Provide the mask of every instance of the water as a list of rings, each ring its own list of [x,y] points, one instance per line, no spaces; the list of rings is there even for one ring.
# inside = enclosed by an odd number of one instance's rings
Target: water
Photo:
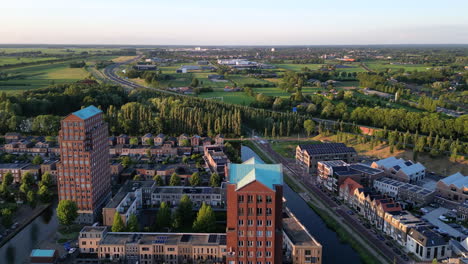
[[[361,264],[362,262],[357,252],[348,244],[340,242],[338,235],[332,230],[327,227],[325,223],[307,204],[303,199],[288,186],[285,184],[283,188],[283,194],[286,199],[286,205],[308,230],[314,238],[322,244],[323,250],[322,254],[323,260],[323,264],[338,264],[342,263],[357,264]],[[241,159],[244,161],[254,156],[261,160],[257,154],[249,148],[245,146],[241,146]]]
[[[30,254],[32,249],[36,248],[39,243],[53,236],[58,227],[58,220],[55,213],[56,204],[53,204],[40,215],[24,228],[4,245],[0,249],[0,263],[4,264],[18,264],[28,262]]]

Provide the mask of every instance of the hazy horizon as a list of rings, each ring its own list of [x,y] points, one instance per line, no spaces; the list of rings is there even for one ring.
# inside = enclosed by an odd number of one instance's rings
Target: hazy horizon
[[[437,1],[407,1],[397,0],[389,4],[378,3],[368,0],[349,1],[333,0],[324,2],[299,0],[287,2],[262,0],[252,1],[241,0],[231,3],[208,0],[201,0],[197,2],[187,0],[165,1],[138,0],[134,1],[108,0],[93,1],[89,0],[81,0],[79,4],[73,5],[64,1],[52,0],[37,1],[25,0],[18,0],[3,4],[0,22],[5,26],[0,28],[0,44],[119,45],[140,45],[259,46],[372,45],[383,45],[468,44],[468,17],[463,10],[468,10],[468,1],[454,0],[442,5]]]

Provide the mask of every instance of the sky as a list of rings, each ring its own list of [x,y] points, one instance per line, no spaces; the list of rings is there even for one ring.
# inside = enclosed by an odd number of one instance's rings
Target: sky
[[[0,44],[105,44],[178,45],[315,45],[380,44],[468,44],[468,0],[463,0],[403,0],[384,1],[380,0],[224,0],[46,0],[0,0]]]

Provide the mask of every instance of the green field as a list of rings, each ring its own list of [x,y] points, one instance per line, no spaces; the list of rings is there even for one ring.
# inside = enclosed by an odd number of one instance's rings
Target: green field
[[[374,71],[384,71],[387,69],[393,69],[397,70],[402,68],[406,71],[416,71],[414,70],[421,71],[425,71],[429,70],[432,66],[427,66],[420,64],[404,64],[400,65],[396,64],[390,64],[390,62],[384,61],[373,61],[371,62],[364,62],[365,65],[370,69]]]
[[[274,64],[278,69],[282,69],[294,71],[300,71],[305,67],[309,68],[311,70],[317,70],[321,68],[323,64]]]
[[[58,59],[55,57],[26,57],[16,57],[0,56],[0,66],[8,65],[12,65],[16,64],[25,63],[37,62],[51,60]]]
[[[254,98],[249,96],[243,92],[234,92],[214,91],[216,92],[212,92],[204,93],[200,94],[199,97],[204,98],[222,97],[224,102],[235,104],[244,105],[248,105],[254,101]],[[218,99],[212,99],[215,100],[220,100]]]
[[[272,141],[271,144],[272,149],[274,150],[284,157],[289,158],[294,158],[297,145],[312,144],[319,144],[322,142],[318,141]]]
[[[36,52],[40,51],[42,54],[55,55],[53,54],[60,55],[64,55],[68,54],[70,55],[74,54],[78,54],[82,52],[87,52],[90,54],[100,54],[115,51],[122,50],[119,48],[114,48],[116,49],[110,48],[101,49],[97,48],[65,48],[0,48],[0,54],[2,53],[6,54],[26,52]]]
[[[84,68],[69,68],[69,62],[65,63],[45,64],[39,65],[20,67],[4,70],[3,72],[14,76],[14,78],[7,80],[0,80],[0,91],[3,92],[16,93],[25,90],[41,88],[54,84],[74,82],[86,78],[89,74]]]

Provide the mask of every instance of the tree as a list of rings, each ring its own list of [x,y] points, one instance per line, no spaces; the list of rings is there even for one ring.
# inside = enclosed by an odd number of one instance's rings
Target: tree
[[[131,158],[127,156],[123,156],[121,159],[121,163],[124,168],[127,168],[132,162]]]
[[[22,175],[21,182],[23,184],[28,184],[26,185],[30,186],[34,183],[34,179],[32,174],[28,172],[26,172],[26,173]]]
[[[190,86],[193,87],[198,87],[199,83],[198,79],[197,78],[193,78],[191,83]]]
[[[52,177],[50,173],[48,172],[46,172],[42,175],[41,179],[40,186],[44,186],[49,187],[52,185]]]
[[[33,190],[29,190],[31,191],[28,191],[26,195],[27,201],[32,207],[35,207],[36,203],[36,195],[34,191]]]
[[[174,172],[171,176],[169,184],[171,186],[179,186],[181,184],[181,180],[179,176],[175,173]]]
[[[131,145],[138,145],[139,141],[138,142],[138,138],[134,138],[136,137],[132,138],[131,138],[129,142]]]
[[[142,176],[140,174],[136,174],[133,179],[135,181],[141,181],[142,180]]]
[[[137,217],[135,214],[131,214],[128,221],[127,226],[127,231],[130,232],[138,232],[139,230],[139,225]]]
[[[315,123],[312,120],[308,119],[309,120],[305,120],[303,125],[307,133],[308,137],[310,137],[310,134],[314,131],[315,127]]]
[[[51,191],[50,191],[46,185],[41,185],[38,191],[39,198],[43,203],[47,203],[51,201],[52,195]]]
[[[196,232],[214,232],[216,229],[216,218],[214,213],[211,207],[203,203],[197,215],[197,217],[193,224],[193,230]]]
[[[193,173],[190,179],[190,182],[191,186],[199,186],[201,185],[201,181],[200,174],[198,172],[194,172],[196,173]]]
[[[157,186],[163,186],[164,184],[162,177],[159,175],[155,175],[153,178],[154,182],[155,181]]]
[[[8,186],[12,184],[13,180],[13,176],[11,172],[7,172],[3,177],[2,185]]]
[[[180,143],[180,146],[185,147],[191,146],[190,145],[190,141],[187,139],[182,139]]]
[[[39,165],[43,163],[43,160],[41,156],[39,155],[37,155],[33,158],[32,163],[35,165]]]
[[[213,187],[219,187],[221,182],[221,179],[218,173],[212,173],[210,177],[210,186]]]
[[[189,160],[189,157],[185,156],[183,156],[182,161],[184,164],[187,164]]]
[[[21,184],[20,187],[20,192],[24,194],[25,196],[30,190],[30,186],[25,182]]]
[[[70,200],[61,200],[58,205],[57,210],[56,209],[58,219],[61,225],[68,226],[72,224],[78,216],[78,210],[77,206],[75,202]]]
[[[119,213],[116,211],[114,215],[113,223],[112,228],[111,227],[112,232],[124,232],[125,230],[125,225]]]
[[[180,228],[188,227],[192,224],[193,218],[193,204],[188,195],[184,194],[179,202],[179,205],[176,210],[175,215],[174,227],[181,229]]]
[[[12,212],[9,208],[5,208],[0,211],[2,218],[2,223],[4,227],[9,228],[11,226],[12,222]]]
[[[157,230],[164,230],[165,228],[169,228],[171,225],[171,211],[169,207],[166,203],[167,202],[162,202],[158,211],[156,218],[156,224]]]

